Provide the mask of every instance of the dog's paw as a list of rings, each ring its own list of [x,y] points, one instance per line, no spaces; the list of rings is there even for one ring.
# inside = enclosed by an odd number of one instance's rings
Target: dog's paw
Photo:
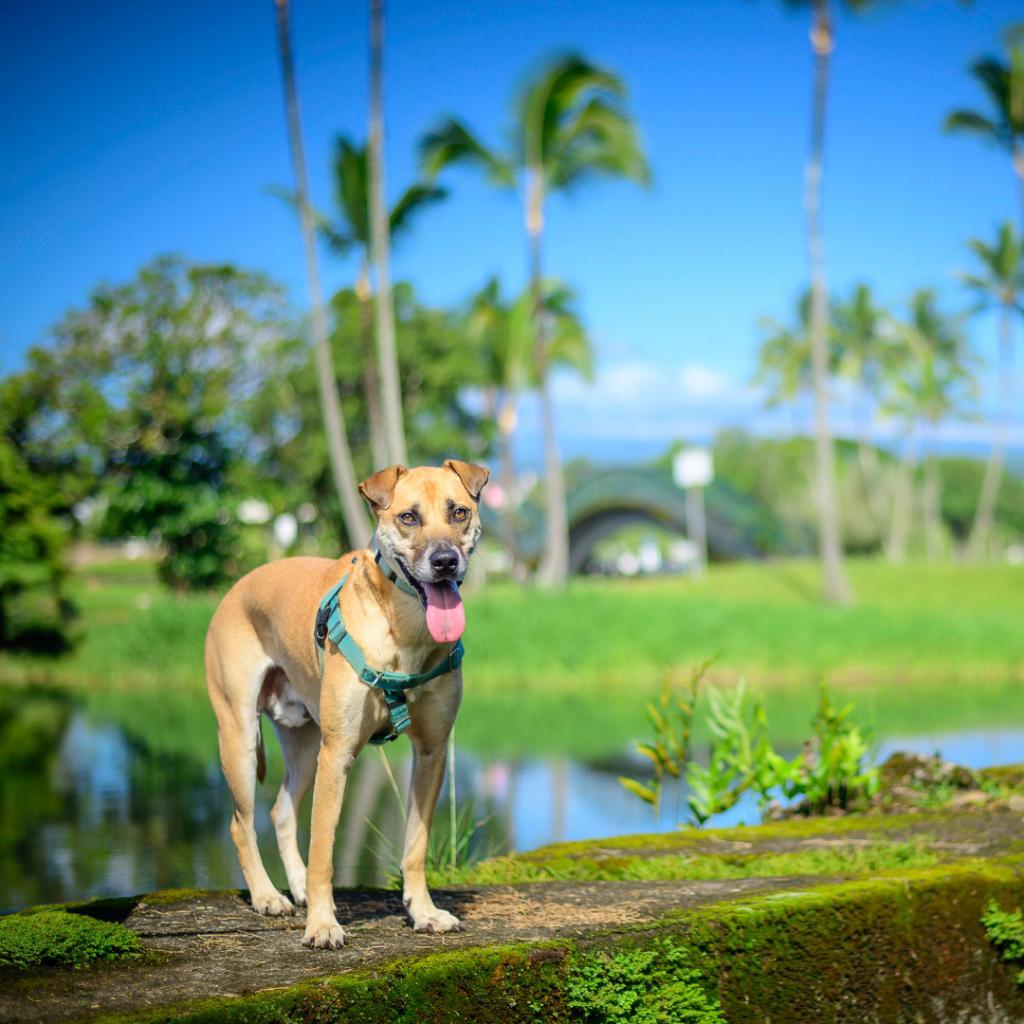
[[[425,933],[443,933],[463,930],[463,925],[457,917],[447,911],[434,908],[428,912],[421,915],[413,920],[415,931]]]
[[[292,899],[296,907],[307,907],[307,899],[305,889],[300,889],[290,888]]]
[[[295,914],[295,907],[289,899],[275,890],[271,890],[265,893],[252,894],[252,901],[253,909],[258,913],[265,916],[289,916]]]
[[[335,920],[326,924],[311,924],[307,926],[303,940],[303,945],[310,948],[319,949],[339,949],[344,946],[346,939],[344,930]]]

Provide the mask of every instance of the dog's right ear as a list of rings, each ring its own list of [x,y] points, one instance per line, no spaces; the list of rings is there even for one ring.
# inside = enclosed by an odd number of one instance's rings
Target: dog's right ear
[[[392,503],[395,487],[400,476],[407,471],[405,466],[395,465],[379,471],[360,483],[359,490],[362,495],[370,504],[375,513],[388,509]]]

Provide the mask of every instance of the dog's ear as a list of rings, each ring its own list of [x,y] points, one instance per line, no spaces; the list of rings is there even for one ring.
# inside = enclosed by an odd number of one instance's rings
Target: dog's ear
[[[368,501],[375,512],[388,509],[392,503],[395,487],[400,476],[407,471],[405,466],[395,465],[377,472],[359,484],[359,490],[363,497]]]
[[[485,467],[453,459],[449,459],[444,462],[444,468],[449,469],[457,475],[474,501],[478,501],[481,493],[489,478],[489,470]]]

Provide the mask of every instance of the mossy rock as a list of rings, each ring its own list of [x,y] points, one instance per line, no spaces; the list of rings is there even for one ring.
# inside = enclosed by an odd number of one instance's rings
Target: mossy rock
[[[547,864],[581,865],[593,875],[648,863],[678,877],[461,886],[435,891],[437,904],[460,915],[467,930],[447,936],[416,935],[407,925],[398,892],[340,889],[335,895],[351,944],[339,951],[313,951],[301,947],[303,918],[269,919],[254,916],[241,894],[177,891],[136,899],[124,923],[139,936],[147,957],[98,971],[32,972],[0,988],[0,1020],[102,1019],[114,1021],[393,1022],[507,1021],[511,1024],[654,1024],[661,1021],[713,1024],[913,1022],[917,1024],[1024,1021],[1024,991],[983,930],[980,918],[992,899],[1002,907],[1017,907],[1024,896],[1022,829],[1018,814],[978,813],[967,818],[940,814],[775,823],[768,826],[561,844],[502,861],[532,872]],[[729,867],[714,878],[690,878],[701,860]],[[808,871],[767,876],[788,858]]]

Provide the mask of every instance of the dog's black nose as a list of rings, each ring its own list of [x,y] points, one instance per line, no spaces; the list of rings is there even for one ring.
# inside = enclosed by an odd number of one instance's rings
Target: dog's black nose
[[[448,547],[436,549],[430,556],[429,561],[432,569],[439,575],[454,575],[458,567],[459,561],[458,556],[454,548]]]

